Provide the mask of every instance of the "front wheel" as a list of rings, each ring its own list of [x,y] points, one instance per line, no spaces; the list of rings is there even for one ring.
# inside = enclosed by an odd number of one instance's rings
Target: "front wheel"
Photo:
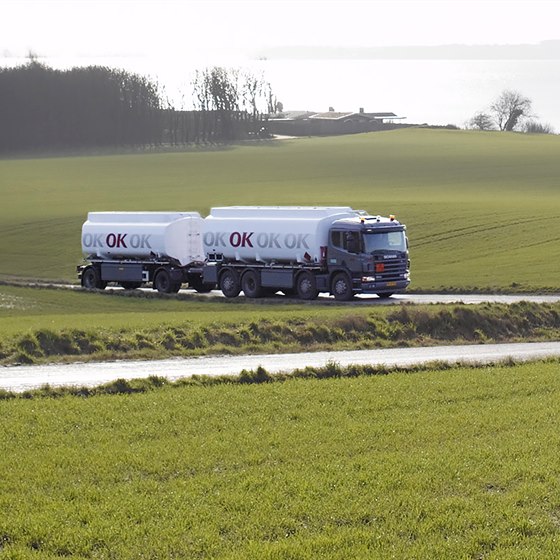
[[[232,298],[237,297],[241,291],[241,287],[239,282],[238,275],[232,270],[227,269],[221,274],[219,284],[220,284],[220,288],[225,297]]]
[[[296,287],[297,293],[300,299],[305,300],[312,300],[318,297],[319,292],[316,286],[316,280],[313,274],[308,271],[300,273],[298,277],[297,276]]]
[[[88,266],[83,270],[81,278],[81,285],[86,289],[103,289],[106,287],[107,283],[101,280],[101,278],[99,270],[93,266]]]
[[[332,286],[331,291],[337,301],[348,301],[352,299],[354,294],[353,295],[352,285],[350,280],[347,274],[342,272],[335,275],[332,282]]]

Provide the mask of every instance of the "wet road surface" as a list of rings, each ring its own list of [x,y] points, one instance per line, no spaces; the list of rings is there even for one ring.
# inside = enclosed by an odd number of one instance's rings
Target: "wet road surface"
[[[261,365],[270,373],[287,372],[308,366],[320,367],[334,361],[341,366],[361,364],[396,366],[405,366],[438,361],[442,362],[491,363],[510,358],[520,361],[527,361],[560,355],[560,342],[540,343],[493,344],[343,351],[282,354],[180,358],[151,361],[130,361],[102,362],[33,366],[5,366],[0,368],[0,389],[20,392],[47,384],[54,386],[94,386],[118,379],[143,378],[154,375],[165,377],[171,380],[194,375],[237,375],[243,370],[254,370]]]

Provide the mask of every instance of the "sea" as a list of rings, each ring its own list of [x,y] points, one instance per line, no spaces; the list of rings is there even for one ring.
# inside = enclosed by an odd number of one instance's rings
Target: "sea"
[[[452,125],[464,128],[476,112],[487,111],[491,103],[505,90],[515,90],[531,100],[533,117],[540,122],[551,126],[556,133],[560,133],[560,59],[504,59],[340,59],[260,59],[224,58],[216,60],[192,57],[158,55],[154,56],[99,57],[39,57],[39,61],[54,68],[63,69],[79,66],[98,65],[122,69],[143,75],[158,83],[161,93],[176,109],[194,109],[192,84],[197,72],[213,66],[220,66],[249,73],[269,83],[274,95],[286,111],[309,111],[324,112],[332,108],[337,111],[393,112],[397,117],[395,121],[409,124]],[[5,56],[0,58],[0,66],[13,66],[26,63],[26,59]]]

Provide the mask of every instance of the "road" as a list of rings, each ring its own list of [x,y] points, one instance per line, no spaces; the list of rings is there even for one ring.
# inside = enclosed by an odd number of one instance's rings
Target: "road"
[[[511,304],[523,301],[527,301],[535,303],[553,303],[560,302],[560,294],[541,294],[537,295],[529,294],[416,294],[408,292],[394,295],[390,298],[380,298],[376,295],[358,295],[348,302],[336,302],[346,306],[359,305],[397,305],[405,303],[418,304],[447,304],[460,303],[467,304],[498,303]],[[248,300],[242,293],[236,300],[245,300],[249,302],[262,301],[270,302],[301,303],[308,305],[329,303],[329,300],[334,301],[334,297],[327,294],[321,294],[317,300],[313,301],[302,302],[296,298],[288,298],[280,294],[260,300]],[[81,286],[74,284],[58,284],[36,281],[38,282],[14,282],[8,284],[20,286],[81,290]],[[180,289],[179,297],[197,300],[203,299],[224,298],[223,294],[218,289],[206,294],[199,294],[191,289]],[[109,297],[113,294],[118,295],[124,292],[122,288],[115,285],[109,287],[103,292]],[[145,287],[135,291],[159,295],[151,288]],[[174,297],[164,295],[161,297]]]
[[[405,303],[418,304],[439,304],[462,303],[466,304],[497,303],[511,304],[523,301],[528,301],[536,303],[553,303],[560,302],[560,294],[545,294],[541,295],[525,294],[424,294],[405,293],[396,294],[389,298],[380,298],[376,295],[368,295],[362,294],[355,296],[350,302],[337,302],[337,304],[348,305],[397,305]],[[189,289],[181,289],[179,295],[188,296],[196,299],[201,298],[225,298],[219,289],[206,294],[199,294]],[[269,301],[303,303],[298,298],[288,298],[281,294],[262,299]],[[328,303],[331,299],[333,302],[335,297],[322,292],[316,301],[303,302],[308,305]],[[256,301],[244,297],[243,292],[235,299],[244,300],[249,302]],[[112,287],[107,290],[114,290],[117,294],[123,290],[119,287]],[[141,288],[142,291],[154,293],[153,288]]]
[[[469,305],[481,303],[504,303],[508,305],[522,301],[530,301],[534,303],[555,303],[560,302],[560,294],[429,294],[416,294],[407,292],[403,294],[396,294],[389,298],[381,298],[376,295],[359,294],[350,301],[346,302],[337,302],[338,305],[399,305],[405,303],[423,304],[438,303],[463,303]],[[334,300],[334,296],[323,293],[314,301],[303,302],[296,298],[289,298],[281,294],[257,300],[247,299],[242,293],[236,300],[245,300],[249,302],[275,301],[284,302],[304,303],[307,305],[326,304]],[[200,294],[190,289],[181,289],[178,297],[197,299],[204,299],[225,298],[220,290],[213,290],[206,294]],[[51,284],[33,283],[28,286],[37,286],[83,290],[80,286],[73,284]],[[125,292],[120,286],[111,286],[105,291],[117,293]],[[136,292],[146,292],[151,294],[158,295],[152,288],[139,288]],[[161,297],[174,297],[165,295]]]
[[[560,294],[539,295],[525,294],[514,294],[510,295],[500,294],[419,294],[408,293],[404,294],[397,294],[387,299],[382,299],[376,296],[361,295],[357,296],[349,303],[366,304],[396,305],[404,303],[419,304],[444,304],[461,303],[466,304],[499,303],[510,304],[517,303],[521,301],[529,301],[535,303],[553,303],[560,302]],[[325,296],[324,299],[335,299],[331,296]]]
[[[128,379],[148,377],[155,374],[172,380],[197,374],[214,376],[239,374],[243,369],[253,370],[261,366],[271,373],[287,372],[308,366],[323,366],[333,361],[342,366],[353,364],[365,364],[395,366],[405,366],[439,361],[443,362],[490,363],[510,358],[520,361],[527,361],[554,356],[560,356],[560,342],[539,343],[497,344],[386,349],[370,350],[239,356],[220,356],[150,361],[128,361],[35,366],[7,366],[0,368],[0,389],[18,392],[36,388],[48,383],[53,386],[94,386],[120,378]]]

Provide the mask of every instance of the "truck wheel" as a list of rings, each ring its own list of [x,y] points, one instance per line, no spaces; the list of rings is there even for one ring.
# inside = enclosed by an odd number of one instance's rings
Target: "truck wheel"
[[[92,266],[88,266],[83,270],[81,278],[81,285],[86,289],[104,289],[108,283],[102,281],[100,275],[99,270]]]
[[[241,287],[238,279],[238,275],[232,270],[226,270],[221,274],[219,284],[221,290],[225,297],[232,298],[238,296],[241,290]]]
[[[154,287],[158,292],[167,294],[172,293],[176,293],[179,291],[181,284],[172,280],[170,275],[168,271],[164,269],[160,269],[156,274],[154,281]]]
[[[300,299],[307,300],[311,300],[316,299],[319,293],[316,286],[316,281],[314,275],[310,272],[306,271],[303,272],[297,277],[296,284],[297,293]]]
[[[341,301],[348,301],[352,299],[354,294],[353,293],[351,281],[346,273],[341,272],[336,274],[333,279],[332,284],[331,292],[334,296],[336,300]]]
[[[253,270],[247,270],[243,275],[241,283],[242,290],[247,298],[259,298],[263,296],[263,290],[260,283],[259,273]]]

